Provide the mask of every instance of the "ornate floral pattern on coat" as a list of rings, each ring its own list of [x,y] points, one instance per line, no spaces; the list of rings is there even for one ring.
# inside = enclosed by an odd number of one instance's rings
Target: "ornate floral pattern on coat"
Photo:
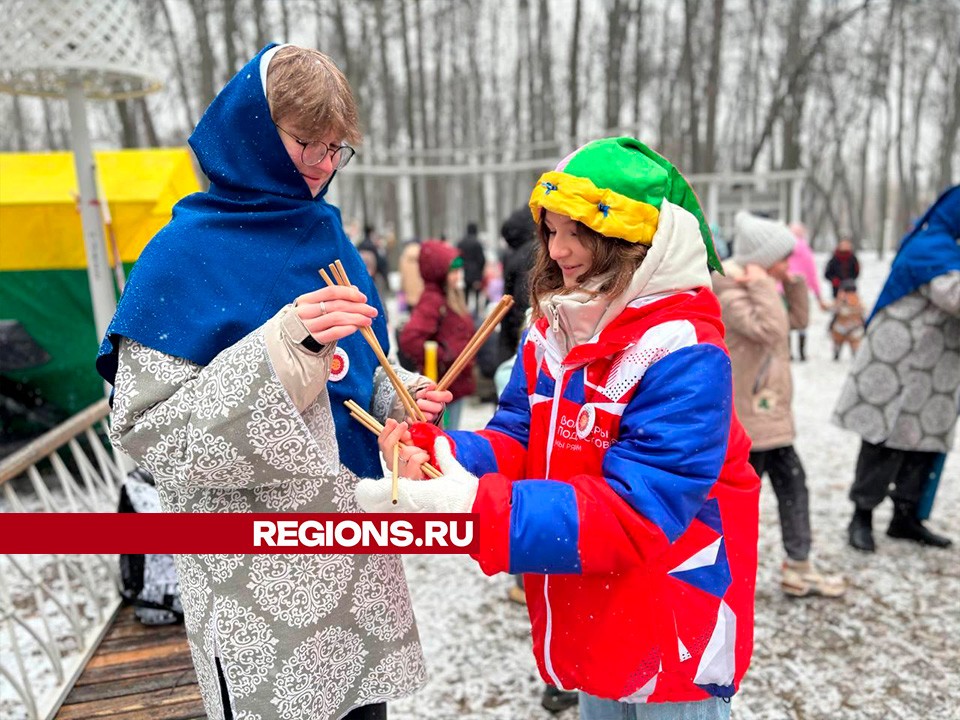
[[[235,718],[246,720],[316,720],[338,718],[356,706],[397,698],[413,691],[425,682],[425,668],[400,557],[379,555],[178,555],[176,559],[189,641],[208,717],[217,720],[224,716],[215,658],[219,658]],[[156,351],[125,338],[121,343],[111,439],[155,475],[162,508],[168,512],[346,512],[358,510],[352,492],[358,478],[340,462],[333,418],[325,391],[300,415],[274,371],[261,331],[254,332],[203,367]],[[373,412],[382,418],[393,409],[393,391],[378,374]]]
[[[833,420],[839,426],[857,432],[868,442],[902,450],[946,452],[952,448],[960,398],[960,273],[954,272],[939,277],[878,311],[871,321],[835,408]]]

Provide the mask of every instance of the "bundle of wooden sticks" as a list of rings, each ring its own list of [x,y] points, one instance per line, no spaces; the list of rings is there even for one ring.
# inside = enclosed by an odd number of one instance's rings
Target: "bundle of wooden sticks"
[[[463,350],[438,383],[437,390],[446,390],[469,364],[513,305],[513,296],[505,295],[488,315]],[[374,352],[378,360],[391,382],[408,416],[419,421],[424,421],[425,417],[390,363],[371,328],[363,327],[360,332]],[[383,425],[353,400],[346,400],[345,404],[354,418],[372,432],[379,436],[383,431]],[[337,260],[328,266],[333,278],[321,267],[319,273],[328,286],[340,285],[347,286],[351,284],[341,261]],[[393,481],[392,502],[397,504],[398,478],[398,452],[403,446],[399,442],[394,449],[392,468]],[[429,463],[422,465],[423,473],[432,478],[440,477],[441,473]]]

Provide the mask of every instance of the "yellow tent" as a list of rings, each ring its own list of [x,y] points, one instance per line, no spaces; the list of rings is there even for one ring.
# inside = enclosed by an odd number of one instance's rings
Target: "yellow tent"
[[[72,154],[64,153],[20,153],[0,154],[0,271],[68,269],[83,269],[86,265],[80,216],[76,206],[78,193]],[[172,206],[186,194],[200,189],[187,148],[171,149],[106,151],[95,153],[99,174],[101,196],[106,197],[122,262],[133,263],[152,236],[169,220]],[[113,253],[108,251],[106,256],[112,260]]]
[[[0,362],[0,389],[6,394],[22,392],[21,404],[29,408],[39,400],[61,417],[77,412],[103,396],[103,385],[93,366],[98,346],[90,298],[82,226],[77,204],[77,187],[73,159],[70,153],[0,154],[0,320],[15,320],[51,359],[37,366],[5,371]],[[112,230],[124,268],[128,271],[152,236],[169,221],[173,205],[184,196],[200,189],[187,148],[172,149],[108,151],[95,153],[101,194],[108,204]],[[114,253],[109,247],[106,254],[112,265]]]

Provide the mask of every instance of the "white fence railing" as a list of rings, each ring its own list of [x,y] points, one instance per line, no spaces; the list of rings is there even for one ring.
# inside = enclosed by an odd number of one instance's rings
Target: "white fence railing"
[[[39,720],[53,717],[99,643],[120,605],[117,555],[0,555],[0,720]],[[108,403],[103,399],[0,462],[0,524],[3,513],[60,512],[109,512],[116,511],[123,465],[119,457],[108,451],[103,441],[107,428]]]

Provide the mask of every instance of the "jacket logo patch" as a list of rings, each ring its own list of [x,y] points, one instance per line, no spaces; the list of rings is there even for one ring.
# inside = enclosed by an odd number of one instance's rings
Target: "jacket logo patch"
[[[596,409],[591,405],[584,405],[581,409],[577,417],[576,430],[578,437],[585,439],[590,436],[596,422]]]
[[[769,389],[765,389],[753,396],[753,403],[754,411],[758,413],[767,413],[777,409],[779,403],[776,393]]]
[[[341,347],[337,347],[334,352],[333,356],[331,360],[329,380],[334,382],[342,380],[346,375],[349,369],[349,357],[346,352]]]

